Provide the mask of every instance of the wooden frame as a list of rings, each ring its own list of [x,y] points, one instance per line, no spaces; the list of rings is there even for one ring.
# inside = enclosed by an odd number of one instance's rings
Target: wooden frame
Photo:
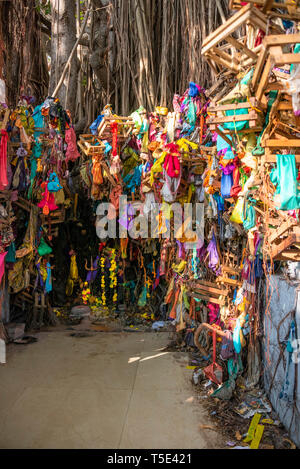
[[[95,135],[89,134],[81,134],[78,143],[77,141],[78,145],[85,155],[93,157],[93,156],[101,154],[101,155],[104,154],[105,146],[99,137]]]
[[[18,199],[16,201],[12,201],[12,203],[16,205],[22,209],[30,213],[31,209],[31,208],[34,204],[33,205],[30,201],[23,198],[19,196],[18,195]]]
[[[269,118],[269,122],[262,136],[261,144],[265,149],[265,155],[262,157],[262,161],[266,163],[276,163],[276,153],[272,153],[277,149],[279,150],[284,149],[291,149],[291,154],[295,154],[297,152],[296,147],[300,150],[299,139],[297,138],[298,130],[300,127],[300,118],[294,115],[291,96],[284,92],[279,92],[277,98],[272,107]],[[296,155],[296,162],[299,162],[299,155]]]
[[[300,33],[296,34],[282,35],[271,35],[264,38],[262,45],[263,46],[256,65],[251,84],[257,98],[260,102],[268,84],[270,75],[274,67],[279,67],[284,65],[299,64],[300,62],[300,53],[286,53],[283,51],[283,47],[296,44],[300,42]],[[282,85],[278,81],[278,88],[274,82],[272,89],[282,89]]]
[[[42,225],[49,225],[49,218],[50,216],[50,220],[51,226],[54,225],[62,223],[65,221],[65,208],[63,207],[61,208],[50,212],[49,215],[45,215],[41,214],[40,216],[41,216]]]
[[[250,131],[261,131],[263,127],[263,118],[264,116],[262,108],[259,102],[254,98],[250,98],[248,102],[232,104],[220,105],[213,103],[208,109],[209,114],[213,115],[207,120],[207,124],[208,124],[211,131],[217,131],[217,126],[221,125],[225,123],[231,123],[243,121],[249,121],[249,129],[242,129],[237,132],[241,133],[245,132],[246,133]],[[238,114],[230,116],[225,116],[225,111],[236,111],[240,109],[249,109],[248,113],[244,114]],[[234,134],[235,132],[234,130],[223,129],[221,132],[224,134]]]
[[[291,154],[295,154],[295,149],[300,149],[300,139],[296,135],[298,129],[290,126],[282,122],[281,123],[277,118],[272,124],[271,132],[265,132],[261,141],[261,145],[265,148],[266,157],[266,161],[275,149],[281,150],[284,149],[288,150],[291,149]],[[269,162],[274,162],[269,159],[268,163]]]
[[[188,296],[196,298],[206,301],[221,305],[225,305],[225,297],[229,295],[229,290],[226,288],[221,288],[214,283],[202,280],[194,280],[189,282],[187,286],[188,286]]]
[[[251,49],[246,44],[246,38],[242,38],[238,40],[234,38],[232,34],[239,30],[242,26],[246,25],[250,26],[255,30],[261,30],[266,33],[268,28],[268,20],[266,16],[253,5],[249,4],[242,8],[234,15],[207,37],[203,42],[202,49],[202,53],[211,66],[216,71],[217,67],[231,71],[236,74],[240,72],[242,68],[248,68],[257,62],[261,45]],[[280,32],[277,26],[275,31],[274,27],[272,32]],[[229,48],[231,49],[231,54],[224,50]]]
[[[278,17],[285,19],[296,20],[300,21],[300,13],[299,2],[293,2],[290,0],[282,0],[278,3],[274,0],[248,0],[248,3],[254,4],[261,8],[262,13],[271,14]],[[243,0],[229,0],[229,8],[233,10],[237,10],[242,8],[241,1]],[[285,13],[280,13],[275,10],[280,9],[285,11]]]
[[[112,139],[111,127],[109,126],[114,122],[118,122],[118,140],[122,140],[128,138],[132,131],[134,127],[134,121],[131,117],[111,116],[105,116],[102,120],[97,129],[98,133],[98,137],[102,139],[111,141]]]

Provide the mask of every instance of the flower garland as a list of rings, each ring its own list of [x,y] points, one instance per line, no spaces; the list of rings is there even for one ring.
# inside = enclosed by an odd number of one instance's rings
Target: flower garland
[[[117,293],[116,289],[117,285],[117,279],[116,270],[117,266],[115,258],[116,258],[116,250],[114,249],[112,249],[111,256],[110,267],[109,272],[110,270],[110,288],[113,289],[114,289],[113,296],[113,300],[112,298],[113,303],[116,303],[117,301]]]
[[[101,257],[100,260],[101,278],[101,305],[104,307],[106,307],[106,302],[105,283],[105,257]]]
[[[91,291],[88,285],[88,282],[85,282],[83,287],[82,294],[83,303],[86,305],[88,302],[91,295]]]

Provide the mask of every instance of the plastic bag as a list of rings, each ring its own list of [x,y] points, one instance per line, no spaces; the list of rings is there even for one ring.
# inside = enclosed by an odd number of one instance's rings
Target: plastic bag
[[[243,217],[244,199],[241,197],[239,197],[237,201],[231,216],[230,219],[230,221],[235,223],[242,224],[243,224]]]

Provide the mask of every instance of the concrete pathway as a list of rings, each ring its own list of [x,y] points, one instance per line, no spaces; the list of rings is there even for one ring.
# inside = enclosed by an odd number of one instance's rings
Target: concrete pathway
[[[37,333],[38,342],[26,345],[8,345],[7,350],[7,365],[0,365],[0,448],[52,448],[171,449],[214,448],[221,447],[221,437],[213,430],[199,430],[199,425],[209,423],[190,382],[192,372],[186,369],[188,355],[181,353],[168,353],[161,351],[169,342],[169,333],[93,333],[88,337],[76,338],[70,336],[70,331],[54,332]]]

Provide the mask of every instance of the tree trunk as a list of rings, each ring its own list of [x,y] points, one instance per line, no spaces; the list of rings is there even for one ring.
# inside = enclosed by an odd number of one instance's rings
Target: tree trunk
[[[76,22],[75,18],[76,8],[76,2],[73,0],[51,0],[52,31],[51,44],[51,67],[49,93],[51,96],[63,72],[66,63],[70,55],[76,40]],[[77,58],[75,54],[70,64],[69,70],[67,72],[62,85],[57,95],[62,105],[71,112],[72,116],[74,116],[76,104],[77,82]]]
[[[0,56],[2,51],[3,78],[6,84],[7,104],[12,107],[16,106],[19,99],[20,95],[24,95],[33,96],[37,103],[41,102],[47,92],[48,84],[48,73],[45,53],[42,42],[41,26],[39,20],[39,14],[35,7],[35,0],[16,0],[9,2],[1,2],[0,15]]]

